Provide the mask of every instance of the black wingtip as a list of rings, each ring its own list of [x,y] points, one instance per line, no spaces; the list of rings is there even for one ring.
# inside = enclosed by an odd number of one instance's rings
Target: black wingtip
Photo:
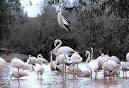
[[[66,25],[64,24],[67,29],[67,31],[71,32],[71,30],[68,25]]]

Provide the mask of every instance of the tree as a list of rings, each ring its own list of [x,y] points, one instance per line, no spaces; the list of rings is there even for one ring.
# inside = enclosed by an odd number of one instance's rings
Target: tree
[[[17,17],[19,16],[20,10],[20,4],[19,0],[1,0],[0,3],[0,14],[1,12],[0,17],[0,22],[1,20],[0,25],[0,44],[1,46],[5,46],[7,41],[11,34],[10,29],[14,27],[16,25],[17,21]]]

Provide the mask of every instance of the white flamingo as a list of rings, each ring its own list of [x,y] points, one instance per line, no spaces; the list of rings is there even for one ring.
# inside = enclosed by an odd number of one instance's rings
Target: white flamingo
[[[28,76],[28,73],[25,71],[21,69],[18,71],[17,68],[13,67],[11,69],[11,76],[12,76],[18,79],[25,76]]]
[[[118,57],[114,56],[111,56],[110,59],[111,60],[115,61],[117,64],[120,64],[120,59],[119,61]]]
[[[34,65],[36,62],[37,58],[33,56],[29,55],[29,57],[27,61],[27,65],[28,64],[32,65],[32,70],[34,70]]]
[[[121,69],[123,72],[123,77],[125,77],[126,75],[127,78],[127,72],[129,69],[129,62],[125,62],[121,61],[120,63],[121,65]],[[125,76],[124,76],[124,75],[125,75]]]
[[[7,63],[4,59],[0,57],[0,63],[1,67],[2,65],[6,65]]]
[[[82,77],[87,77],[91,76],[92,79],[92,72],[96,72],[95,77],[95,79],[97,75],[97,71],[99,68],[99,63],[97,59],[95,60],[90,59],[94,56],[92,55],[91,54],[94,54],[93,53],[93,48],[91,48],[91,53],[90,55],[90,53],[89,51],[86,51],[86,52],[85,56],[89,55],[88,56],[86,60],[86,69],[82,72],[80,72],[82,73],[78,75]]]
[[[104,76],[106,72],[107,73],[106,71],[108,71],[109,75],[108,73],[109,77],[114,74],[112,73],[117,70],[116,69],[120,68],[119,67],[119,64],[115,61],[110,59],[112,58],[108,56],[105,56],[101,59],[103,59],[102,65],[101,65],[104,72]],[[106,59],[105,60],[105,58],[106,58]]]
[[[14,67],[11,67],[10,74],[10,76],[12,76],[16,78],[17,78],[19,86],[20,84],[19,80],[21,77],[28,76],[28,73],[25,71],[21,69],[20,70],[16,70],[18,69]]]
[[[69,26],[70,23],[71,25],[71,22],[63,16],[62,15],[60,9],[57,14],[57,21],[60,27],[68,31],[70,31]]]
[[[89,64],[89,66],[92,70],[92,72],[95,72],[95,78],[97,78],[97,73],[100,67],[99,64],[98,60],[96,59],[93,60],[93,48],[91,46],[91,50],[90,59],[91,57]],[[93,66],[93,64],[94,64],[94,65]],[[92,75],[91,76],[92,78]]]
[[[56,61],[54,61],[58,64],[59,63],[61,65],[57,65],[57,67],[60,71],[61,70],[63,76],[66,75],[66,64],[71,64],[72,62],[71,63],[70,59],[67,54],[60,54],[60,55],[56,57]]]
[[[71,47],[65,46],[60,46],[62,45],[62,41],[58,39],[57,38],[54,42],[54,45],[55,47],[52,51],[55,56],[57,56],[64,53],[68,55],[72,55],[70,54],[75,52]],[[58,46],[57,44],[58,42]]]
[[[44,57],[40,54],[37,55],[36,63],[41,64],[45,63],[46,64],[49,62],[44,58],[42,58]]]
[[[90,51],[86,51],[85,55],[87,58],[85,64],[86,62],[86,65],[85,70],[79,73],[78,76],[81,77],[87,77],[91,76],[92,72],[92,70],[88,65],[89,61],[90,63],[91,58]]]
[[[126,58],[129,63],[129,51],[126,55]]]
[[[97,59],[99,63],[99,64],[101,68],[103,64],[111,58],[107,55],[105,55],[102,53]]]
[[[21,77],[24,76],[28,76],[26,74],[22,69],[26,68],[26,66],[24,62],[16,57],[14,57],[11,62],[11,66],[12,68],[16,68],[18,70],[13,69],[12,72],[12,76],[13,76],[19,79]],[[19,82],[19,81],[18,79],[18,84]]]
[[[40,64],[36,64],[35,69],[36,72],[38,76],[38,79],[42,79],[42,76],[44,72],[44,67]]]
[[[55,61],[52,60],[53,56],[52,58],[52,52],[50,52],[51,56],[50,54],[50,66],[51,70],[56,70],[57,65]]]
[[[69,69],[70,71],[73,71],[73,77],[75,77],[76,74],[78,73],[78,71],[81,72],[81,70],[78,68],[78,64],[82,62],[82,57],[79,54],[78,52],[74,52],[73,55],[70,57],[70,61],[72,61],[72,68],[71,68],[71,65]],[[72,69],[74,69],[72,70]],[[76,66],[76,67],[75,66]],[[70,69],[71,68],[71,69]]]
[[[88,63],[89,61],[90,63],[91,58],[90,51],[86,51],[85,56],[87,57],[86,62],[86,66]]]
[[[14,57],[11,62],[11,66],[17,68],[19,71],[19,69],[23,69],[27,67],[26,66],[24,62],[20,59],[19,59],[16,57]]]

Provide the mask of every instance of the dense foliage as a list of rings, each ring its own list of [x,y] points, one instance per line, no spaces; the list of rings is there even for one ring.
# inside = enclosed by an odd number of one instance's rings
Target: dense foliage
[[[0,27],[1,31],[0,37],[3,44],[5,44],[5,47],[11,48],[14,51],[29,54],[37,55],[37,53],[41,53],[45,56],[48,57],[49,53],[52,48],[54,48],[53,44],[54,40],[58,38],[62,40],[63,41],[63,45],[66,45],[71,47],[75,49],[81,53],[81,55],[84,55],[85,51],[90,49],[90,47],[94,47],[94,58],[95,58],[102,52],[106,54],[118,56],[121,60],[125,60],[125,56],[129,49],[128,44],[129,46],[129,23],[128,19],[129,15],[129,1],[127,0],[87,0],[88,3],[82,2],[83,0],[80,1],[80,3],[77,8],[69,12],[69,11],[65,10],[62,12],[64,16],[68,18],[71,22],[71,32],[68,32],[60,28],[57,23],[56,12],[55,8],[51,5],[52,3],[46,7],[44,9],[43,13],[35,18],[28,18],[27,15],[21,15],[21,10],[19,9],[20,5],[21,4],[15,3],[14,6],[16,6],[13,10],[13,14],[16,11],[17,15],[6,16],[10,14],[7,14],[13,9],[11,8],[9,9],[8,8],[12,6],[14,5],[7,3],[4,1],[6,0],[1,0],[0,2],[4,2],[5,3],[0,3],[0,8],[4,9],[8,9],[9,10],[1,10],[3,14],[0,14],[0,22],[1,20]],[[3,39],[7,39],[7,38],[4,37],[11,36],[9,37],[8,37],[8,41],[3,41]],[[14,1],[16,2],[18,0],[8,0],[10,1]],[[11,6],[9,6],[5,8],[6,4]],[[9,16],[12,20],[8,19]],[[7,31],[5,30],[3,29],[7,29]],[[57,1],[56,4],[58,3]]]

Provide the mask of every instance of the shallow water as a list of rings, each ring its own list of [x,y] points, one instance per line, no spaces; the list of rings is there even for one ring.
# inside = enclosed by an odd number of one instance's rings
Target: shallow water
[[[94,75],[93,73],[93,77],[92,81],[91,78],[82,77],[78,77],[78,79],[73,79],[73,76],[72,75],[68,75],[66,76],[66,80],[63,80],[63,77],[59,73],[55,71],[51,71],[48,65],[43,65],[45,69],[45,71],[43,75],[43,79],[41,80],[37,79],[37,76],[35,72],[33,70],[33,72],[29,70],[27,70],[27,71],[29,75],[28,77],[24,77],[20,78],[19,83],[18,83],[17,79],[13,78],[12,77],[10,81],[8,80],[4,80],[3,83],[1,79],[0,84],[0,88],[129,88],[129,79],[127,78],[122,78],[122,74],[120,74],[120,78],[110,79],[112,80],[106,79],[104,79],[102,75],[102,72],[99,72],[97,80],[94,79]],[[85,69],[84,66],[84,64],[80,64],[79,66],[82,70]]]

